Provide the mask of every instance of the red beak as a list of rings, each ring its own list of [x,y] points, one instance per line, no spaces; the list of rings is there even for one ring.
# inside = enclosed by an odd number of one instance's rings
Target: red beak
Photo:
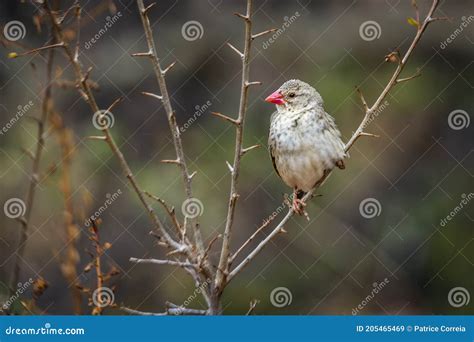
[[[277,105],[280,105],[285,103],[284,98],[283,100],[283,96],[278,90],[274,92],[265,99],[266,102],[273,103]]]

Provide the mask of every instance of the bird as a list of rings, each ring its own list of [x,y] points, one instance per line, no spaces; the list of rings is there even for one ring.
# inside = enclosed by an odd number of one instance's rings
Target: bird
[[[267,97],[265,101],[276,105],[276,111],[271,115],[268,143],[268,147],[274,168],[279,177],[289,186],[293,189],[292,208],[298,214],[303,215],[305,203],[300,199],[320,182],[325,174],[331,171],[335,167],[345,169],[344,160],[347,156],[340,132],[335,123],[334,118],[325,111],[322,96],[310,85],[300,80],[293,79],[287,81],[278,89]]]

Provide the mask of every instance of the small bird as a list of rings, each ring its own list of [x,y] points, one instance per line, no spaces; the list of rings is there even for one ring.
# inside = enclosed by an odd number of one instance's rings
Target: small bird
[[[276,105],[277,110],[271,117],[268,145],[273,165],[277,173],[287,185],[293,188],[293,209],[300,215],[304,214],[304,204],[301,200],[305,193],[315,187],[325,174],[336,166],[341,169],[345,169],[344,160],[346,156],[341,135],[332,117],[324,110],[322,97],[311,85],[299,80],[288,80],[280,88],[267,97],[265,101]]]

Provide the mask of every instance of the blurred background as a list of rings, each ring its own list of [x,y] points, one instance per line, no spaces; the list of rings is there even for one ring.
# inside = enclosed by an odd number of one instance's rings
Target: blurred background
[[[422,76],[396,86],[367,131],[379,135],[380,139],[364,138],[355,143],[344,171],[336,170],[307,207],[311,221],[296,216],[285,227],[287,233],[277,237],[228,287],[223,298],[225,314],[246,314],[251,300],[258,300],[254,314],[472,314],[474,289],[473,178],[474,167],[473,140],[474,24],[472,1],[443,2],[437,14],[450,20],[432,23],[402,74],[406,78],[420,69]],[[100,240],[111,244],[102,259],[104,271],[120,272],[106,283],[114,289],[115,303],[145,311],[162,312],[166,301],[183,304],[196,290],[189,277],[178,267],[130,264],[129,257],[164,257],[164,251],[149,234],[152,225],[106,143],[86,138],[101,133],[93,126],[91,111],[70,82],[75,79],[65,57],[57,52],[53,68],[54,114],[46,127],[45,148],[40,165],[39,184],[21,266],[20,283],[37,280],[20,295],[28,310],[16,301],[12,309],[19,314],[74,314],[75,283],[94,289],[96,279],[93,272],[85,272],[94,250],[85,220],[113,197],[112,203],[101,213]],[[266,147],[270,115],[275,107],[262,100],[288,79],[298,78],[311,84],[322,94],[327,112],[333,115],[346,141],[364,116],[355,87],[360,86],[370,106],[375,101],[396,67],[383,57],[398,48],[404,54],[417,29],[406,21],[416,15],[410,1],[255,1],[254,34],[272,27],[281,30],[253,41],[250,78],[264,84],[251,88],[244,146],[263,145],[243,158],[233,243],[235,250],[269,217],[279,215],[256,240],[257,244],[285,214],[283,195],[291,192],[275,174]],[[237,55],[226,46],[227,41],[240,48],[243,43],[243,22],[232,13],[245,11],[245,1],[160,1],[149,14],[162,64],[177,63],[166,77],[191,171],[198,171],[194,179],[194,195],[204,204],[200,222],[207,242],[224,230],[230,179],[225,161],[233,160],[234,128],[209,114],[214,110],[234,117],[238,111],[241,63]],[[86,70],[90,66],[100,108],[105,109],[121,95],[125,100],[111,111],[114,119],[113,134],[142,188],[174,205],[180,218],[184,193],[181,178],[175,166],[159,162],[175,156],[163,107],[157,100],[141,95],[141,91],[159,92],[149,60],[133,58],[130,54],[147,50],[135,0],[83,1],[79,59]],[[48,23],[38,24],[39,6],[32,1],[1,1],[2,43],[0,49],[0,142],[0,205],[15,197],[24,201],[33,166],[28,151],[34,151],[37,132],[36,118],[40,117],[47,53],[11,59],[8,54],[42,46],[48,41]],[[4,211],[0,217],[0,302],[8,301],[7,289],[20,239],[20,223]],[[6,40],[4,27],[13,20],[24,24],[24,38]],[[67,39],[77,40],[75,22],[70,15],[65,22]],[[418,0],[422,19],[432,2]],[[86,293],[82,298],[81,313],[90,314]],[[201,297],[192,300],[191,307],[205,307]],[[119,309],[107,308],[105,314],[124,314]],[[43,292],[37,279],[44,279],[49,287]],[[277,291],[282,291],[283,303],[274,302]],[[214,247],[211,256],[216,263],[219,248]],[[161,207],[155,206],[159,214],[169,224]],[[73,2],[61,1],[62,11]],[[80,232],[72,247],[69,238]],[[72,224],[65,223],[71,213]]]

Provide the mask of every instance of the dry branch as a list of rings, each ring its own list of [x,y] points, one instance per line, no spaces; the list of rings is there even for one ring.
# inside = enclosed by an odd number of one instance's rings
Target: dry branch
[[[368,107],[366,102],[361,92],[359,92],[365,110],[365,114],[362,121],[355,132],[345,146],[345,152],[349,151],[357,139],[362,136],[374,135],[363,131],[373,118],[373,115],[383,102],[390,91],[397,83],[398,79],[413,51],[419,42],[428,25],[434,21],[433,15],[439,4],[439,0],[433,0],[432,4],[428,13],[422,24],[417,27],[417,32],[409,47],[403,57],[399,62],[396,69],[384,89],[371,107]],[[282,231],[283,227],[295,213],[291,207],[289,211],[285,216],[267,237],[258,244],[255,249],[250,252],[241,263],[234,268],[227,277],[227,282],[229,282],[250,263],[269,242]],[[303,197],[303,201],[306,202],[312,198],[316,189],[322,185],[331,172],[327,172],[314,188]]]

